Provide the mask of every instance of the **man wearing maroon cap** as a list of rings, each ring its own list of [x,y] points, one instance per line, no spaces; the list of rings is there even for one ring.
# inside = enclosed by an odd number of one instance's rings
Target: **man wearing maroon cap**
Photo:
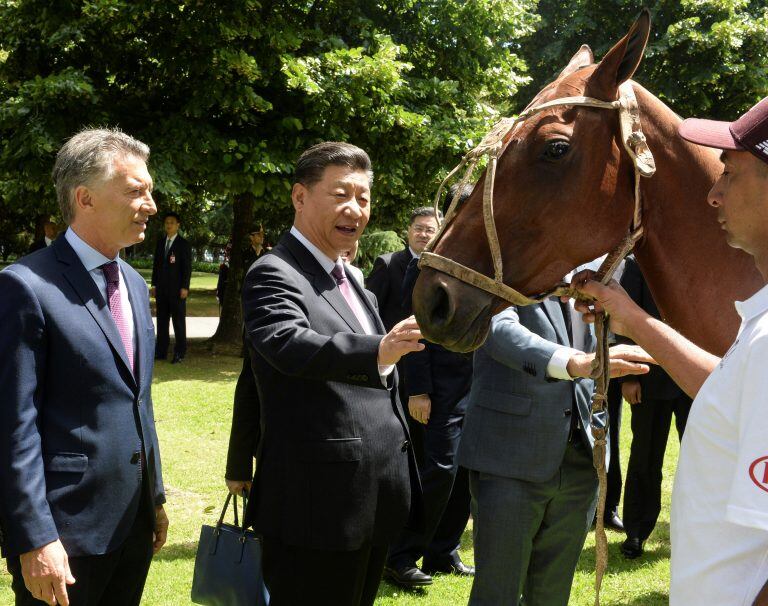
[[[690,396],[695,397],[681,447],[672,499],[671,526],[672,547],[670,605],[679,606],[710,604],[768,606],[768,409],[768,285],[744,302],[735,302],[742,321],[736,341],[722,359],[705,352],[659,320],[655,320],[634,303],[615,281],[604,287],[583,272],[573,277],[573,286],[596,299],[595,308],[609,312],[613,331],[628,336],[652,355]],[[768,97],[732,123],[695,119],[684,120],[678,131],[684,139],[700,145],[721,149],[724,170],[708,194],[708,203],[716,208],[729,244],[752,255],[759,270],[768,284]],[[576,303],[588,321],[595,318],[588,306]]]

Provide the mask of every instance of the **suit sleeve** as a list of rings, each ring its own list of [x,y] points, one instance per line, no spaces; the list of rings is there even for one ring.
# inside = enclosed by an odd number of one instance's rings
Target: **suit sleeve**
[[[366,335],[340,331],[332,336],[320,334],[311,327],[306,306],[312,304],[294,281],[287,266],[281,267],[268,259],[253,266],[247,275],[243,290],[243,308],[248,340],[253,349],[279,372],[285,375],[324,381],[337,381],[362,386],[384,389],[377,362],[379,343],[383,337],[379,335]]]
[[[0,332],[0,391],[3,399],[0,408],[0,514],[4,535],[4,554],[8,557],[21,554],[55,541],[59,536],[47,501],[41,438],[37,425],[43,393],[43,379],[46,373],[46,336],[45,323],[41,308],[35,295],[23,279],[11,270],[4,270],[0,275],[0,324],[3,328]]]
[[[182,265],[181,269],[182,273],[181,278],[181,288],[189,290],[192,270],[192,252],[190,243],[186,240],[184,240],[184,253],[182,256]]]
[[[547,340],[529,330],[520,323],[517,308],[513,306],[493,317],[488,337],[484,346],[489,355],[499,362],[515,370],[522,371],[543,381],[547,380],[547,366],[554,353],[564,347]]]
[[[402,358],[402,363],[405,379],[405,383],[408,397],[433,393],[432,368],[431,360],[432,354],[432,344],[426,341],[424,350],[412,352]]]
[[[225,478],[234,481],[250,481],[253,476],[253,459],[260,436],[260,404],[256,382],[251,366],[250,348],[246,346],[242,369],[235,388],[232,423],[227,454]]]
[[[383,308],[386,303],[387,298],[389,294],[389,277],[388,266],[384,258],[380,256],[376,258],[371,272],[365,282],[365,288],[373,293],[377,299],[379,308]]]
[[[637,263],[633,258],[626,258],[625,268],[620,281],[621,285],[633,301],[638,305],[643,307],[643,283],[644,279]],[[632,340],[627,337],[620,335],[616,335],[616,339],[617,343],[622,343],[635,344]]]
[[[151,286],[154,288],[159,280],[159,266],[162,261],[161,256],[162,258],[162,247],[163,239],[160,239],[157,244],[153,258],[153,264],[151,280]]]

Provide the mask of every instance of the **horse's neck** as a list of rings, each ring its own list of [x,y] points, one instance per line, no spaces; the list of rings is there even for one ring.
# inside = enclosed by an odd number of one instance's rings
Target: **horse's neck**
[[[643,181],[644,238],[636,251],[636,257],[663,318],[673,327],[706,350],[722,355],[735,337],[740,322],[732,302],[748,298],[764,284],[751,256],[729,246],[717,221],[716,210],[707,204],[707,195],[722,167],[716,151],[688,144],[678,136],[677,127],[680,121],[673,112],[641,87],[636,87],[644,130],[655,158],[657,170],[653,177]]]

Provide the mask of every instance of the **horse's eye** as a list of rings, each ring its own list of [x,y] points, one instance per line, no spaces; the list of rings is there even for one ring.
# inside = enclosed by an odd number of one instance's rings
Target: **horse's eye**
[[[543,156],[545,160],[560,160],[568,152],[570,145],[568,141],[562,140],[555,140],[549,142],[544,149]]]

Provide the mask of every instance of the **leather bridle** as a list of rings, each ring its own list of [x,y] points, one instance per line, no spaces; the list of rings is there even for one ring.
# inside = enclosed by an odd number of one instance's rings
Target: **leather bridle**
[[[655,172],[655,163],[641,128],[639,108],[631,82],[624,82],[619,89],[620,97],[615,101],[605,101],[583,96],[559,98],[528,108],[515,118],[505,118],[498,122],[476,147],[464,156],[459,165],[455,167],[441,183],[434,201],[436,216],[443,190],[447,183],[463,168],[467,167],[460,183],[462,187],[469,182],[480,159],[484,156],[489,156],[483,187],[483,218],[494,269],[494,278],[490,277],[450,259],[432,252],[457,214],[459,195],[455,195],[437,233],[420,256],[419,268],[430,267],[500,298],[514,305],[529,305],[538,303],[551,296],[575,295],[567,285],[560,283],[548,291],[535,296],[527,296],[504,283],[502,255],[494,215],[494,184],[498,159],[503,151],[505,138],[522,122],[543,111],[560,106],[578,106],[618,111],[622,142],[634,165],[635,179],[634,195],[635,203],[632,223],[628,234],[617,247],[611,250],[597,272],[600,280],[609,281],[616,269],[642,235],[642,200],[640,188],[640,177],[651,177]]]

